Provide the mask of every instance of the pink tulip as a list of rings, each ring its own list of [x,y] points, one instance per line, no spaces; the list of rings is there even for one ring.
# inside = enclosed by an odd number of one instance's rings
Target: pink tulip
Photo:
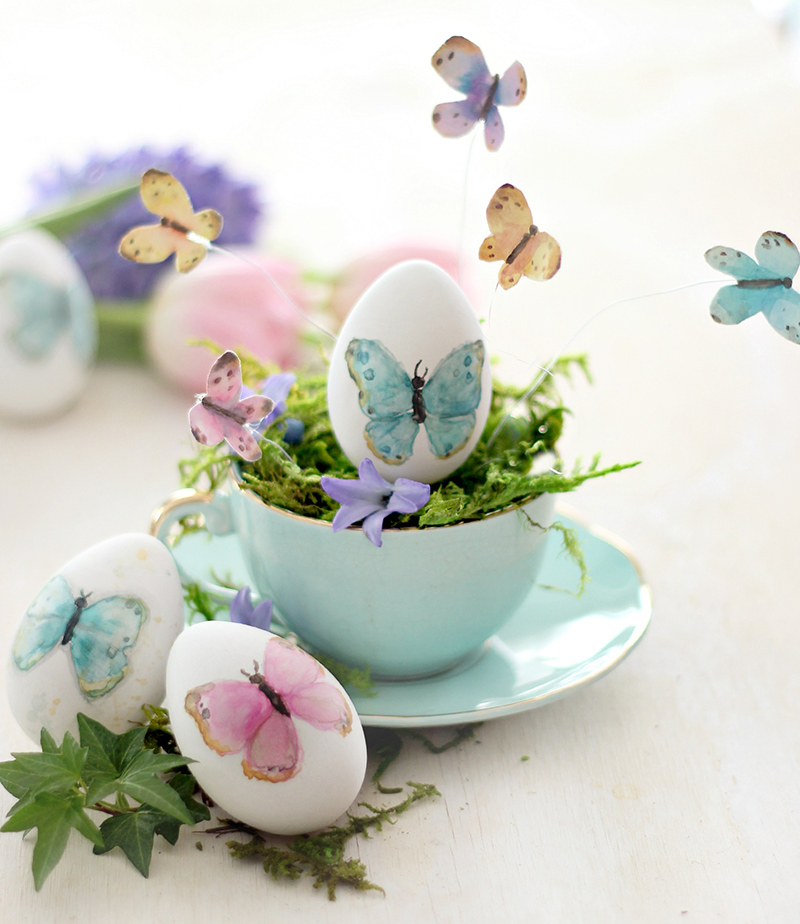
[[[187,345],[190,340],[210,339],[224,349],[245,349],[261,359],[284,368],[298,366],[302,356],[301,334],[308,324],[299,313],[258,269],[232,256],[212,253],[191,274],[167,274],[154,294],[145,334],[148,353],[154,364],[165,377],[182,388],[197,394],[205,390],[210,355],[207,347]],[[289,262],[269,258],[250,250],[239,250],[241,254],[254,263],[265,268],[296,305],[307,312],[308,308],[300,277],[300,270]]]
[[[328,307],[334,316],[343,322],[356,302],[367,288],[386,271],[398,263],[408,260],[417,259],[427,260],[441,267],[458,283],[465,289],[463,280],[459,280],[458,256],[454,250],[423,245],[409,244],[389,247],[375,251],[357,259],[345,267],[336,279]]]

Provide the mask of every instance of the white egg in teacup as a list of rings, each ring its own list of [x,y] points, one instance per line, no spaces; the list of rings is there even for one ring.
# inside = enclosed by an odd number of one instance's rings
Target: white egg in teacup
[[[185,625],[182,588],[174,559],[165,545],[147,534],[122,534],[94,545],[65,564],[42,588],[23,616],[13,642],[6,674],[7,693],[12,713],[25,732],[37,743],[43,726],[60,742],[66,730],[78,734],[77,713],[84,713],[117,733],[129,730],[132,721],[143,720],[142,705],[161,704],[164,698],[168,652]]]
[[[491,373],[487,348],[477,316],[465,295],[448,274],[432,263],[416,259],[396,265],[375,281],[356,303],[341,330],[331,358],[328,380],[328,405],[333,430],[341,448],[356,467],[365,458],[371,459],[382,476],[392,481],[402,477],[428,483],[440,481],[457,469],[469,456],[480,438],[491,403]]]
[[[312,657],[288,641],[256,627],[226,622],[208,622],[189,627],[174,644],[169,660],[167,678],[167,705],[172,729],[182,754],[195,760],[190,769],[205,792],[224,813],[261,830],[284,835],[307,833],[334,823],[352,805],[363,782],[366,766],[366,743],[359,718],[349,696],[335,678]]]
[[[51,416],[71,405],[83,389],[96,353],[97,327],[92,296],[83,274],[68,250],[58,239],[41,229],[31,229],[0,240],[0,364],[4,371],[4,384],[0,392],[0,413],[25,420]]]

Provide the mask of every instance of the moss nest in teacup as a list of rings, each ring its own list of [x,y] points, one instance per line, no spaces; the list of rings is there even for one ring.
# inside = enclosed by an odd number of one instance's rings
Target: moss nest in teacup
[[[577,371],[589,378],[585,356],[560,358],[535,390],[506,385],[494,380],[490,412],[482,436],[472,454],[450,477],[432,487],[430,500],[420,511],[410,514],[391,513],[384,525],[388,528],[427,528],[477,520],[510,506],[521,506],[542,493],[569,493],[586,481],[631,467],[637,462],[600,468],[598,455],[587,466],[575,465],[567,472],[556,448],[568,410],[562,403],[555,384],[558,377],[569,380]],[[262,458],[251,464],[234,458],[224,443],[216,447],[200,447],[197,456],[179,463],[183,487],[216,487],[233,463],[237,465],[240,484],[268,503],[300,515],[331,522],[339,505],[321,488],[320,477],[355,478],[358,471],[338,447],[328,415],[325,374],[299,374],[286,400],[286,410],[265,429]],[[240,351],[244,384],[257,391],[273,370]],[[291,440],[302,429],[302,437],[296,442]]]

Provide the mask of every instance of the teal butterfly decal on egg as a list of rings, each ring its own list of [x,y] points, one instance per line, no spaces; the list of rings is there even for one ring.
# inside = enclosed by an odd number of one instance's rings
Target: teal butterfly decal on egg
[[[800,343],[800,296],[793,287],[793,279],[800,265],[800,251],[785,234],[778,232],[766,232],[758,239],[755,250],[757,262],[734,248],[718,246],[706,251],[705,258],[710,266],[735,278],[736,284],[723,287],[717,293],[710,306],[710,314],[715,321],[725,324],[737,324],[761,311],[772,327],[782,336],[796,343]]]
[[[130,667],[126,653],[136,642],[141,627],[148,615],[148,608],[139,597],[114,595],[90,604],[91,593],[80,592],[76,597],[64,578],[57,574],[42,589],[28,609],[17,632],[12,651],[13,661],[21,671],[28,671],[58,646],[68,646],[80,689],[84,696],[91,700],[107,694],[124,678]]]
[[[410,458],[421,425],[425,426],[431,451],[439,459],[448,459],[466,445],[475,427],[476,411],[481,399],[481,382],[485,353],[484,343],[479,339],[453,348],[439,363],[429,377],[427,368],[420,372],[424,360],[417,361],[412,377],[381,341],[372,339],[352,339],[344,354],[350,375],[359,390],[358,400],[362,411],[370,419],[364,430],[364,437],[372,453],[389,465],[399,465]]]

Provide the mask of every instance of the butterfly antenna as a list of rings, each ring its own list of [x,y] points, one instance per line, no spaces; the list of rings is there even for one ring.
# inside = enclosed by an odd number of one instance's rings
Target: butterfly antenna
[[[572,334],[561,348],[545,367],[538,366],[541,371],[530,387],[512,406],[499,422],[492,433],[486,445],[486,450],[490,449],[502,428],[520,405],[527,401],[538,389],[547,376],[552,375],[552,369],[586,327],[607,310],[618,305],[673,293],[698,286],[713,284],[720,285],[720,279],[695,282],[656,292],[630,296],[616,300],[603,306],[595,312]]]
[[[267,278],[273,287],[290,307],[299,314],[309,323],[334,342],[338,339],[332,332],[317,322],[294,301],[280,285],[269,271],[260,265],[239,253],[233,252],[203,239],[202,241],[209,250],[221,253],[239,260],[254,268]]]

